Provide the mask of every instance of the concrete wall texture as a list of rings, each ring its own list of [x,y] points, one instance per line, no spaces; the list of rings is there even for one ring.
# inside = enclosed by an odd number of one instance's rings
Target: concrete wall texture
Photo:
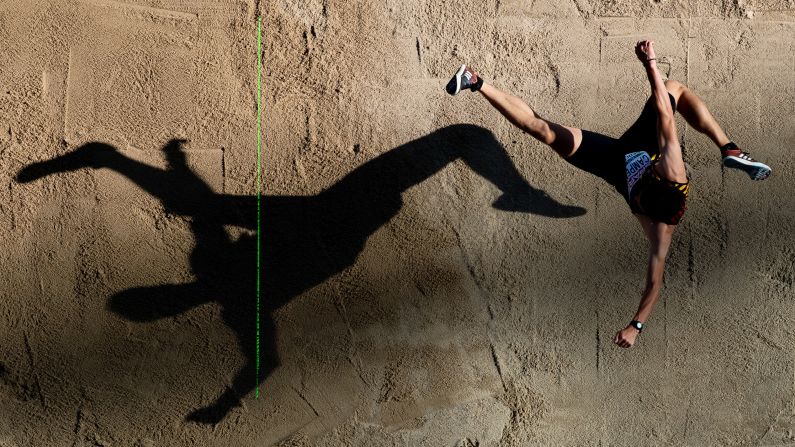
[[[795,3],[791,0],[487,0],[464,2],[420,0],[5,0],[0,3],[0,184],[0,446],[383,446],[788,445],[795,442],[795,221],[793,145],[795,138]],[[702,97],[733,141],[773,167],[773,176],[762,183],[721,167],[718,149],[678,118],[679,135],[693,174],[688,211],[674,236],[661,298],[636,347],[622,351],[611,340],[633,315],[643,287],[647,242],[623,200],[605,182],[576,169],[508,123],[477,94],[445,95],[443,86],[460,63],[472,63],[488,81],[523,98],[545,118],[618,137],[635,119],[650,91],[632,45],[643,38],[654,38],[663,75],[683,82]],[[256,17],[262,16],[264,121],[263,254],[259,398],[254,398],[256,250]]]

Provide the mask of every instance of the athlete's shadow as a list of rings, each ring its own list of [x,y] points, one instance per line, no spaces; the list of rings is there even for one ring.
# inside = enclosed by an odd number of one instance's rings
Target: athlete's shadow
[[[462,160],[477,173],[498,187],[503,193],[493,204],[495,208],[554,217],[571,217],[585,214],[584,208],[561,205],[543,192],[530,186],[516,169],[502,146],[488,130],[473,125],[456,125],[441,129],[391,150],[358,167],[328,189],[314,196],[264,196],[262,203],[263,217],[262,240],[263,258],[260,363],[260,374],[255,381],[256,357],[255,345],[256,235],[232,240],[223,225],[233,225],[256,230],[256,196],[219,195],[187,167],[180,140],[172,140],[164,148],[168,169],[155,168],[129,158],[110,145],[93,142],[51,160],[29,165],[19,172],[17,180],[23,184],[51,174],[86,168],[108,168],[124,176],[161,201],[168,213],[189,216],[195,241],[190,264],[196,280],[190,283],[138,287],[114,294],[107,305],[111,311],[129,320],[143,322],[177,315],[201,304],[214,301],[220,305],[225,324],[234,331],[247,361],[233,381],[213,403],[189,413],[187,420],[216,424],[279,365],[275,342],[275,329],[271,314],[276,309],[304,291],[323,282],[353,264],[369,236],[398,213],[402,205],[401,193],[433,175],[455,160]]]

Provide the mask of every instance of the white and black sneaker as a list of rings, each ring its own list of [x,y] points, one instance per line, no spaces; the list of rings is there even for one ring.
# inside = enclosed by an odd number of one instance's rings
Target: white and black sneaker
[[[449,82],[446,87],[446,91],[451,95],[455,95],[464,89],[469,89],[473,91],[477,91],[482,86],[483,82],[473,70],[465,65],[462,65]]]
[[[744,152],[732,143],[725,146],[721,151],[723,158],[723,165],[730,168],[739,169],[747,173],[752,180],[763,180],[767,178],[771,175],[772,171],[770,167],[763,163],[753,159],[748,152]]]

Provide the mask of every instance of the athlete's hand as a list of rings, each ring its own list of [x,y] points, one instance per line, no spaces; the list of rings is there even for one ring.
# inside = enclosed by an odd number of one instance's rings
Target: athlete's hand
[[[654,42],[650,40],[644,40],[636,43],[635,51],[637,56],[640,61],[644,63],[649,59],[656,58],[654,48]]]
[[[626,328],[618,332],[614,338],[614,343],[623,348],[628,348],[634,345],[636,338],[639,333],[638,330],[631,326],[627,326]]]

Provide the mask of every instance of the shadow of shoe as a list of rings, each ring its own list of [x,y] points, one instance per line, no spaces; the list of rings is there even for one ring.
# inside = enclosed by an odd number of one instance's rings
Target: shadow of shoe
[[[504,193],[493,202],[492,206],[496,209],[503,211],[531,213],[547,217],[556,218],[567,218],[581,216],[586,214],[587,210],[581,207],[561,204],[542,191],[528,189],[521,192]]]
[[[226,414],[227,413],[214,407],[210,406],[211,407],[205,407],[192,411],[185,417],[185,421],[201,424],[210,424],[215,425],[222,421]]]
[[[185,417],[185,421],[203,424],[217,424],[222,421],[227,414],[235,407],[240,406],[241,402],[239,398],[232,389],[227,388],[223,394],[212,404],[192,411]]]
[[[118,293],[111,297],[108,302],[107,309],[117,315],[121,316],[130,321],[141,322],[148,322],[179,315],[210,300],[206,295],[205,288],[194,283],[179,284],[133,288]]]

